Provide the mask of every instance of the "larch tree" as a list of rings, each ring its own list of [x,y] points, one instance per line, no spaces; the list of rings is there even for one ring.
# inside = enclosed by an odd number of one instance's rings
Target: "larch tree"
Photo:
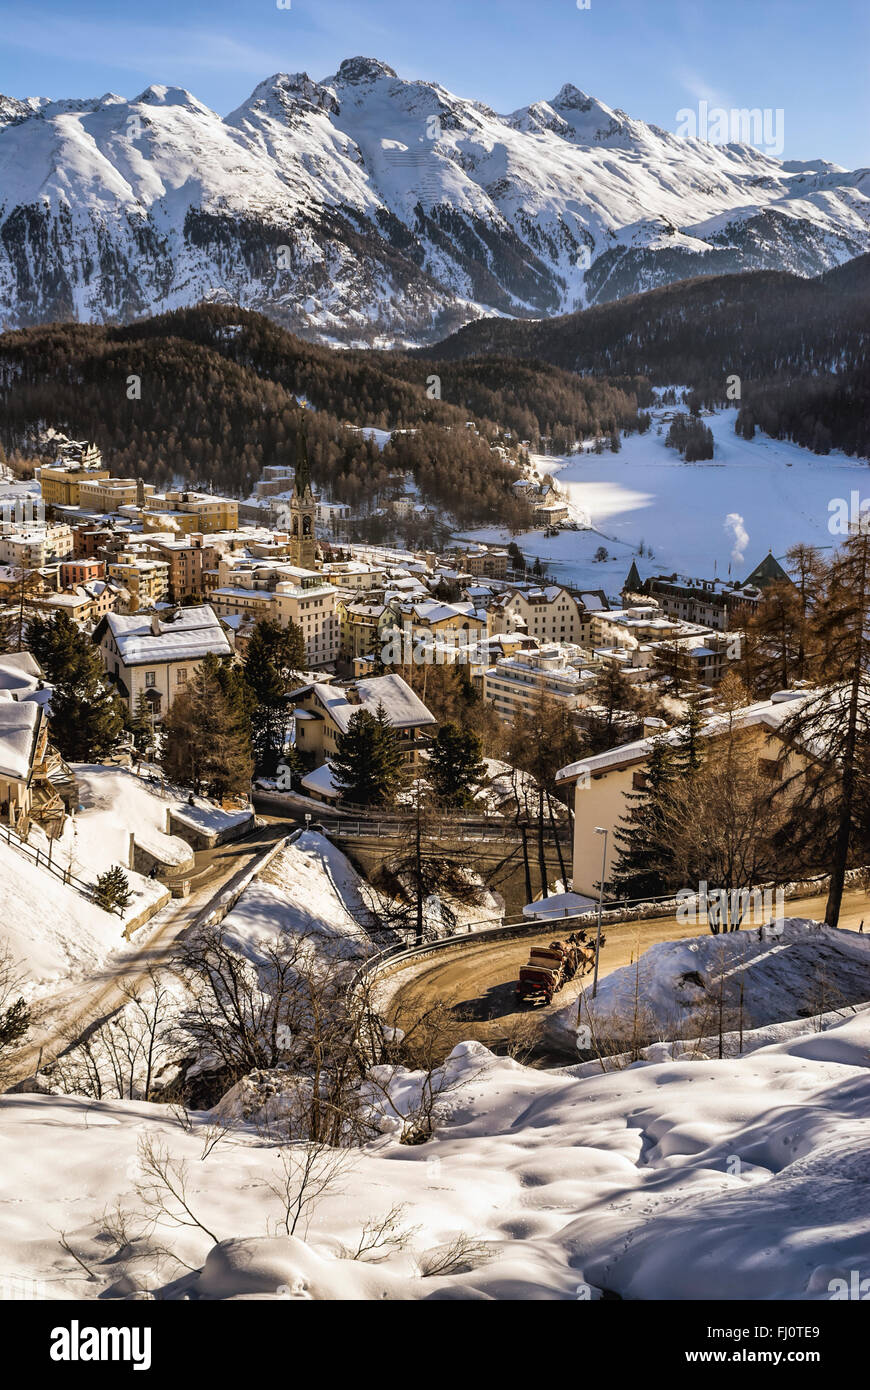
[[[804,859],[812,854],[817,865],[830,871],[830,881],[825,920],[830,927],[838,923],[847,870],[854,854],[864,857],[870,847],[870,605],[870,528],[862,523],[844,541],[830,562],[824,589],[809,621],[808,638],[815,650],[815,687],[804,700],[798,701],[783,726],[784,737],[804,755],[807,764],[787,780],[782,790],[791,797],[791,808],[781,847]]]

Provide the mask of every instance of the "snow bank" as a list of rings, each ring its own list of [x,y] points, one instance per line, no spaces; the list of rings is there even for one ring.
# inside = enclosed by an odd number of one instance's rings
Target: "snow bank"
[[[363,956],[373,948],[368,934],[358,921],[369,917],[363,882],[342,853],[321,834],[309,830],[283,848],[260,874],[252,881],[223,923],[227,944],[255,963],[259,958],[258,943],[285,932],[316,939],[328,953],[344,957]]]
[[[827,1012],[844,1004],[860,1003],[870,998],[870,938],[852,932],[830,929],[804,919],[785,919],[781,935],[760,940],[757,929],[654,943],[636,963],[613,971],[601,980],[594,1005],[588,984],[579,999],[547,1019],[547,1027],[564,1044],[567,1035],[574,1039],[578,1022],[591,1025],[598,1037],[619,1040],[636,1034],[642,1039],[708,1035],[718,1030],[720,979],[724,1026],[728,1031],[738,1028],[741,1011],[744,1029]]]

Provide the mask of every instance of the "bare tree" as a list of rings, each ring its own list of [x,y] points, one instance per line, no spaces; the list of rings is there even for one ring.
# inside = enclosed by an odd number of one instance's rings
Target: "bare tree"
[[[22,1042],[30,1026],[31,1012],[20,992],[24,979],[7,943],[1,942],[0,947],[0,1084],[9,1073],[11,1058],[15,1048]]]

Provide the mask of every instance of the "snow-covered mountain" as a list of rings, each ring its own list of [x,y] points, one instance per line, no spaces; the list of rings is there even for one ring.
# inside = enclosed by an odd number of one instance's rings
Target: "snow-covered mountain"
[[[501,117],[481,103],[456,97],[436,83],[404,80],[379,61],[356,57],[320,83],[303,74],[274,76],[258,86],[244,104],[223,119],[183,89],[152,86],[132,101],[110,94],[95,100],[0,99],[0,323],[6,327],[57,319],[124,320],[208,299],[230,301],[264,311],[291,328],[326,339],[411,342],[432,339],[478,314],[545,317],[694,274],[766,267],[813,274],[870,249],[870,170],[848,172],[824,161],[780,161],[746,144],[715,145],[681,137],[632,119],[566,84],[554,98]]]

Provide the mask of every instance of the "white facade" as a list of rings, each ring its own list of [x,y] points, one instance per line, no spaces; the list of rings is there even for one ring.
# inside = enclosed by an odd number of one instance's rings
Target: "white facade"
[[[211,652],[222,658],[233,654],[229,640],[213,609],[208,605],[175,610],[175,615],[127,616],[109,613],[96,633],[103,665],[133,712],[140,694],[145,693],[152,705],[155,719],[161,719],[171,707],[176,697],[186,689],[204,657]]]

